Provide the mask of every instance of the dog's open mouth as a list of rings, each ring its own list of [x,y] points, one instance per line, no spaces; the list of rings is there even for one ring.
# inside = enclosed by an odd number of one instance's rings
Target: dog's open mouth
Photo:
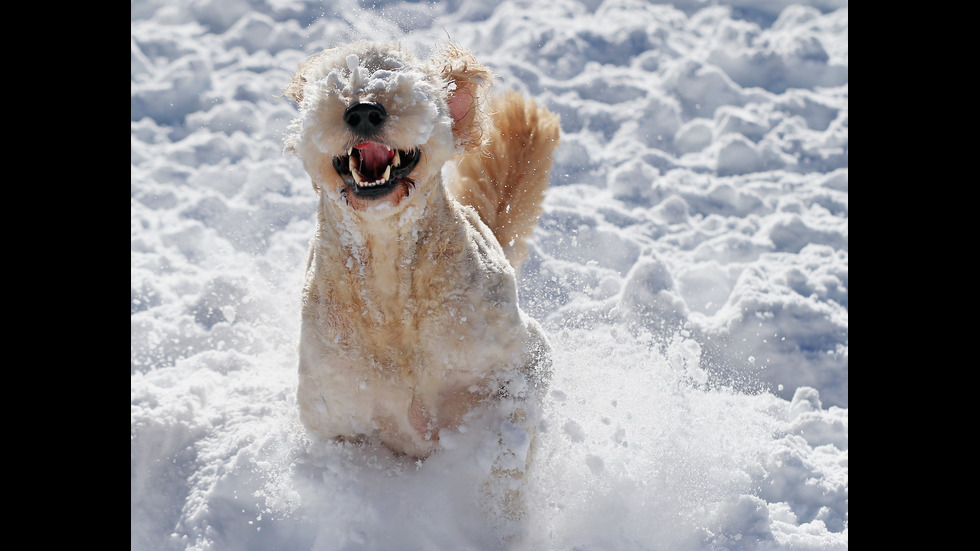
[[[394,149],[376,142],[362,142],[349,149],[347,154],[334,157],[333,166],[344,182],[348,190],[352,191],[357,198],[368,199],[385,197],[396,189],[414,187],[415,183],[408,177],[418,163],[420,155],[419,149],[403,150]]]

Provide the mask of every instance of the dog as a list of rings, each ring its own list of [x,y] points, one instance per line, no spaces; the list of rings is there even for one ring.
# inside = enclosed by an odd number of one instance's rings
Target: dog
[[[425,60],[396,43],[358,42],[319,53],[302,62],[284,93],[298,104],[298,116],[289,127],[286,150],[296,154],[310,177],[318,199],[315,236],[311,240],[303,292],[297,400],[302,424],[317,437],[353,441],[376,439],[395,452],[423,460],[439,448],[440,432],[457,429],[476,408],[497,408],[506,413],[500,435],[501,449],[493,469],[495,476],[520,478],[529,459],[536,423],[535,415],[551,374],[551,349],[542,327],[519,307],[515,272],[527,255],[526,240],[537,224],[560,131],[559,117],[514,91],[491,98],[492,73],[470,53],[452,43]],[[527,438],[512,436],[516,426]]]

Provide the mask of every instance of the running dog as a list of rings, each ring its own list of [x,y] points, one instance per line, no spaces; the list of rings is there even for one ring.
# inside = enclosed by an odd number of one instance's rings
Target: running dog
[[[440,431],[455,430],[474,408],[499,408],[507,414],[494,474],[521,477],[537,422],[535,415],[551,370],[550,347],[540,326],[519,307],[515,271],[526,255],[525,241],[537,224],[559,134],[558,117],[513,91],[491,100],[491,72],[455,44],[424,60],[397,44],[360,42],[320,52],[302,63],[285,92],[298,104],[298,116],[290,126],[285,148],[299,157],[318,196],[316,233],[311,241],[304,288],[299,360],[298,402],[301,421],[315,435],[346,440],[376,439],[397,453],[424,459],[439,448]],[[514,426],[526,432],[529,438],[513,438]]]

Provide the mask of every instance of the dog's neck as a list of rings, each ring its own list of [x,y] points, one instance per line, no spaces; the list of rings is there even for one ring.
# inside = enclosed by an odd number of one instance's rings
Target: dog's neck
[[[449,237],[443,234],[459,227],[454,218],[453,198],[439,181],[427,195],[415,196],[411,205],[397,213],[386,217],[360,214],[321,197],[318,220],[319,245],[313,253],[311,268],[324,276],[315,278],[332,289],[320,289],[320,296],[338,295],[352,297],[363,304],[364,314],[373,317],[376,323],[385,325],[401,318],[412,300],[413,287],[431,284],[423,280],[432,271],[415,269],[420,259],[433,257],[444,258],[445,253],[431,254],[433,248],[444,248]]]

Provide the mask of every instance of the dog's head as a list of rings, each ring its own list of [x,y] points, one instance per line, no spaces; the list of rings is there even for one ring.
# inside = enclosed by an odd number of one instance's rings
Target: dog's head
[[[299,105],[299,117],[292,123],[286,145],[300,157],[318,193],[327,193],[345,208],[374,215],[385,215],[400,211],[418,194],[427,195],[439,181],[439,171],[456,151],[480,146],[487,118],[480,106],[492,81],[489,71],[464,50],[451,45],[430,60],[422,61],[396,44],[359,42],[348,46],[324,51],[302,63],[285,92]]]

